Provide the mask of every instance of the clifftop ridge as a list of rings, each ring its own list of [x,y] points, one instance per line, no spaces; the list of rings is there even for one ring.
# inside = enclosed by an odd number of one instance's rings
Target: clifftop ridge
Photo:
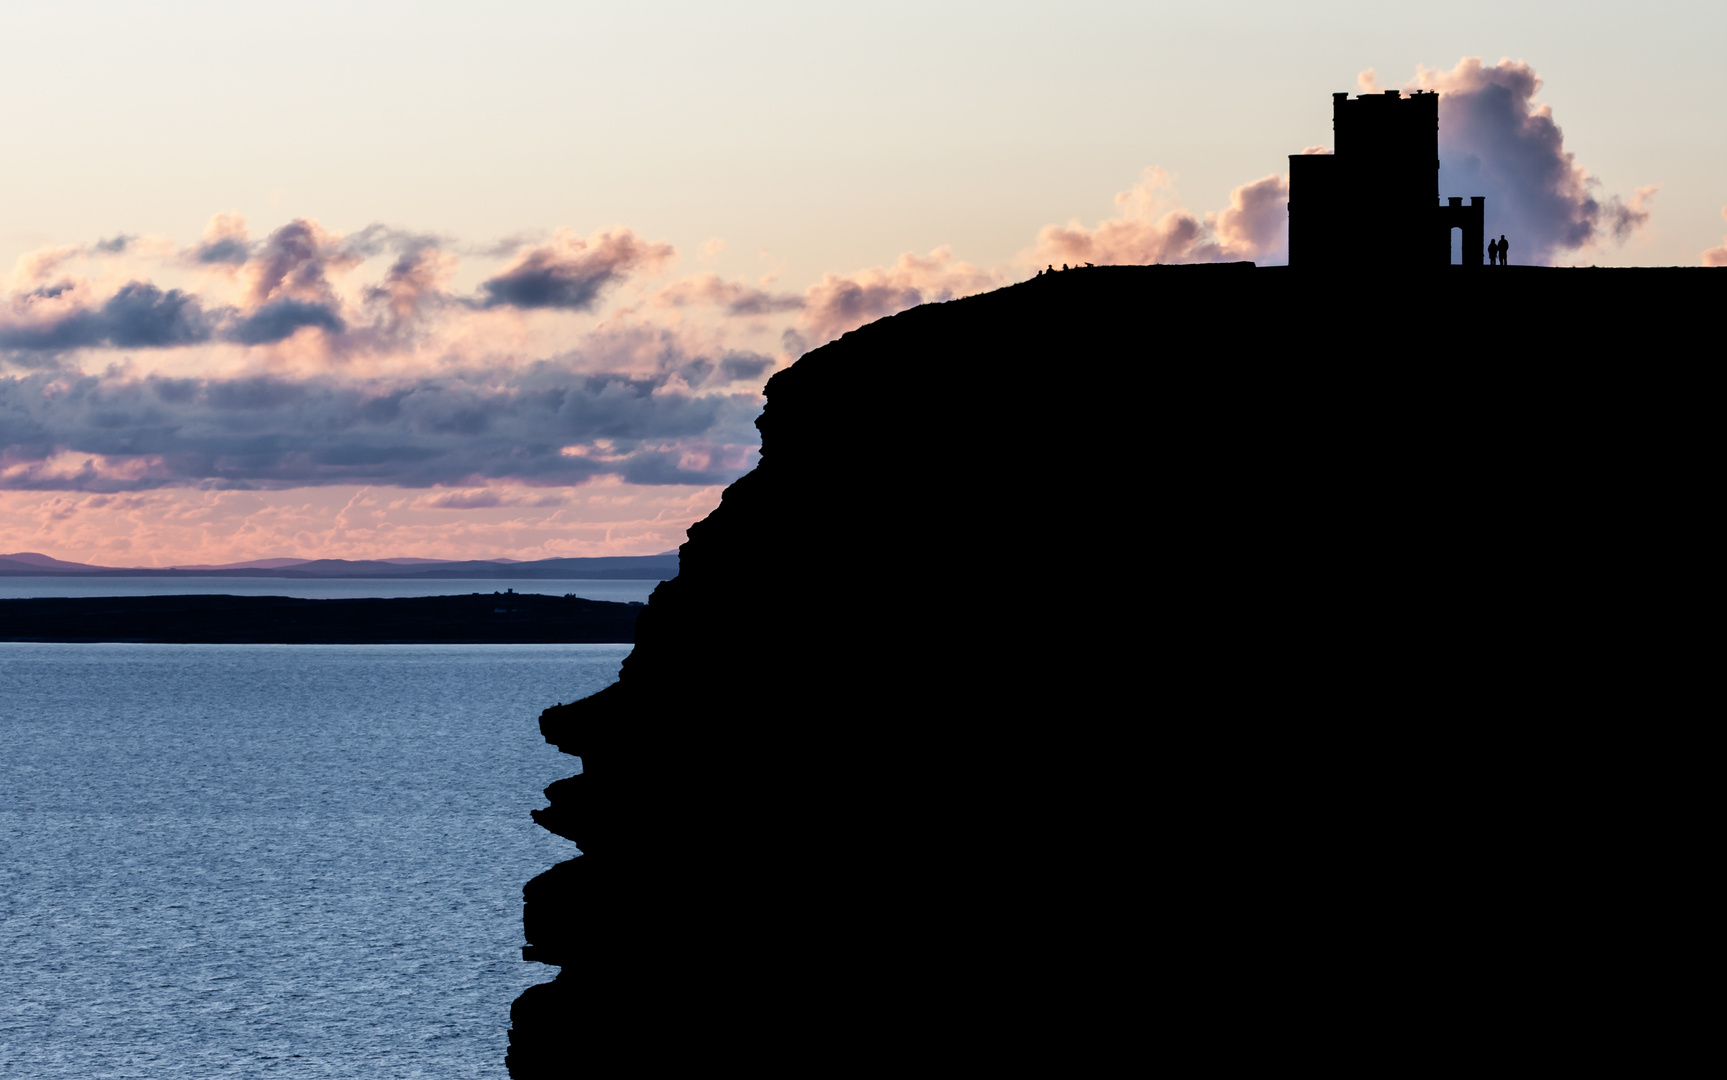
[[[681,547],[681,573],[655,590],[617,684],[540,717],[546,739],[582,761],[581,775],[553,784],[537,821],[582,849],[526,886],[527,956],[562,969],[514,1005],[510,1072],[522,1079],[630,1057],[674,1064],[739,1051],[767,1069],[945,1053],[1020,1066],[1103,1071],[1143,1035],[1143,1010],[1195,1041],[1264,1013],[1255,995],[1317,958],[1304,942],[1354,943],[1390,929],[1385,910],[1340,919],[1339,897],[1371,887],[1408,803],[1446,753],[1428,746],[1431,721],[1476,707],[1531,657],[1518,629],[1566,617],[1578,545],[1606,506],[1628,506],[1673,380],[1653,372],[1646,342],[1699,326],[1727,283],[1709,271],[1509,271],[1320,278],[1248,265],[1074,270],[880,320],[812,351],[768,382],[761,459]],[[1033,560],[1103,545],[1133,549],[1132,567],[1100,583],[1041,580],[1024,572]],[[968,547],[965,573],[929,562],[930,550]],[[1505,804],[1485,778],[1468,814]],[[1502,754],[1524,753],[1521,731],[1499,742]],[[1133,991],[1149,978],[1174,996]]]

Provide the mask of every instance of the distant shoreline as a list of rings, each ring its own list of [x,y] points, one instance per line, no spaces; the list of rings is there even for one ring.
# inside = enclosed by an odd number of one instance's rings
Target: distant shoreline
[[[676,552],[661,555],[547,559],[514,563],[469,560],[407,565],[380,561],[316,560],[291,566],[194,569],[166,568],[122,568],[75,564],[45,565],[22,561],[15,557],[0,556],[0,577],[100,578],[105,577],[155,578],[274,578],[299,580],[376,579],[400,580],[473,579],[506,581],[560,579],[613,580],[667,580],[677,576],[680,567]]]
[[[390,574],[365,572],[351,573],[297,573],[291,570],[202,570],[106,568],[88,571],[61,571],[57,570],[23,571],[0,569],[0,578],[34,578],[45,577],[78,579],[119,578],[252,578],[299,580],[436,580],[449,579],[513,581],[520,580],[668,580],[677,576],[678,568],[674,566],[655,573],[647,573],[642,569],[574,570],[559,568],[536,568],[525,571],[515,571],[507,567],[482,573],[469,569],[442,569],[429,571]]]
[[[252,644],[535,644],[548,643],[633,644],[635,620],[645,605],[504,591],[454,596],[316,599],[219,595],[18,598],[0,600],[0,641],[45,643]]]

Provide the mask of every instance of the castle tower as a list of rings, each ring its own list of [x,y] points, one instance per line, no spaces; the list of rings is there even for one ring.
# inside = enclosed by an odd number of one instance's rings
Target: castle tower
[[[1352,99],[1345,93],[1333,93],[1334,153],[1327,155],[1291,155],[1289,218],[1290,266],[1339,271],[1351,266],[1398,262],[1429,268],[1450,263],[1450,229],[1463,229],[1463,263],[1481,266],[1484,253],[1484,197],[1475,196],[1467,207],[1457,196],[1438,206],[1438,93],[1420,91],[1406,97],[1393,90]]]

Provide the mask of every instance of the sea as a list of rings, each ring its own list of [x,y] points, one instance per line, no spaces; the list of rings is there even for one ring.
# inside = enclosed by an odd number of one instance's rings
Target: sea
[[[544,743],[536,724],[542,708],[586,696],[613,682],[630,645],[184,645],[0,644],[0,1077],[503,1077],[511,1000],[556,970],[522,960],[521,889],[527,879],[579,851],[529,819],[548,783],[579,771],[581,762]],[[427,592],[576,591],[563,582],[487,582],[484,588],[451,581]],[[413,595],[349,590],[349,582],[303,583],[286,595]],[[620,588],[604,598],[644,599],[656,582],[602,583]],[[157,592],[181,591],[183,582],[156,580]]]

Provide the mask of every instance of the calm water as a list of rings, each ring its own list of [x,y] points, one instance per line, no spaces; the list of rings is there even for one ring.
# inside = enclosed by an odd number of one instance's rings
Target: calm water
[[[645,602],[659,581],[572,579],[519,580],[481,579],[424,579],[420,580],[364,579],[307,580],[280,578],[218,577],[199,578],[113,577],[89,579],[73,577],[0,577],[0,598],[69,597],[221,594],[247,596],[283,596],[299,598],[392,597],[436,596],[499,592],[512,588],[519,592],[560,596],[572,594],[589,599],[622,602]]]
[[[554,970],[521,961],[521,884],[576,849],[529,820],[546,783],[577,771],[577,762],[543,743],[535,725],[541,708],[595,691],[613,680],[629,645],[455,646],[0,645],[0,1075],[7,1077],[502,1077],[510,1001],[527,985],[548,979]]]

